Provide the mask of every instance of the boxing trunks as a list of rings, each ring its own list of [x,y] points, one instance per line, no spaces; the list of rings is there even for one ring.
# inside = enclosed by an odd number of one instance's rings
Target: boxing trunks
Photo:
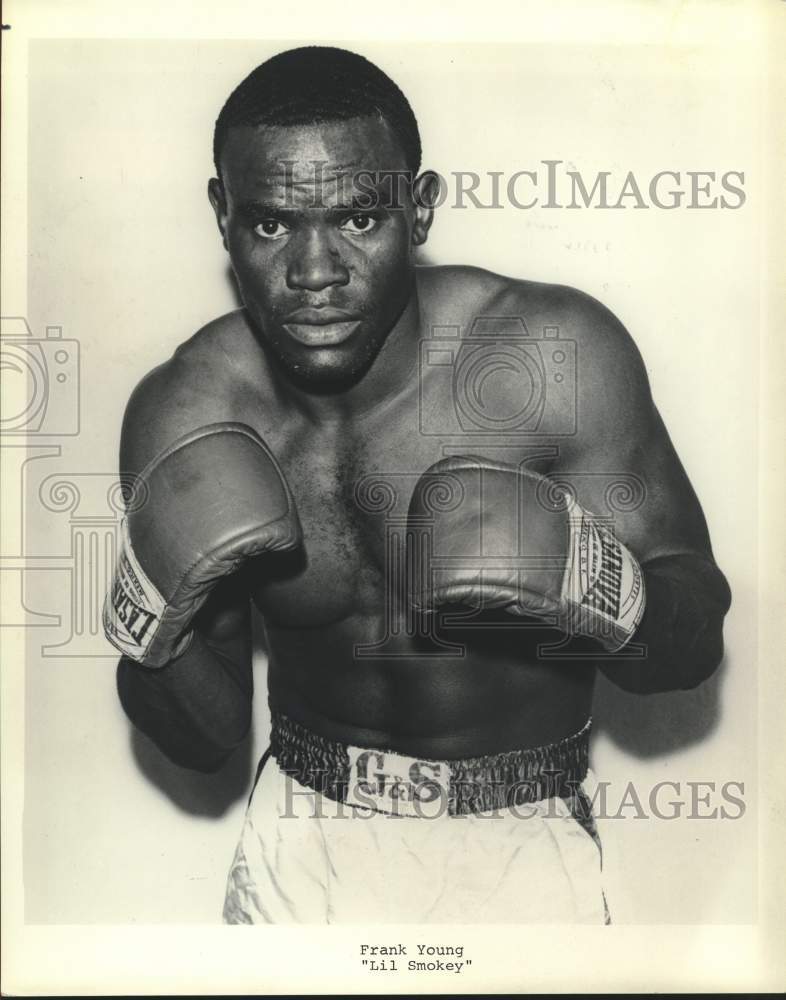
[[[494,923],[609,922],[601,882],[600,844],[591,808],[593,777],[587,766],[590,720],[578,734],[548,746],[466,759],[437,761],[376,749],[355,747],[321,737],[281,714],[273,712],[270,748],[263,756],[228,879],[223,915],[224,923]]]

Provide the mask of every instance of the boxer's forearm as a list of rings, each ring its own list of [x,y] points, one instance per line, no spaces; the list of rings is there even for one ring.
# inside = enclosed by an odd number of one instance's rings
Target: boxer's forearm
[[[709,677],[719,665],[723,655],[722,623],[731,601],[730,591],[724,576],[712,562],[699,556],[663,556],[642,565],[646,589],[646,608],[632,643],[646,649],[642,659],[630,658],[630,648],[626,647],[619,656],[611,655],[599,664],[601,671],[614,683],[625,690],[638,693],[651,693],[694,688]]]
[[[236,637],[219,641],[207,639],[195,630],[191,643],[183,655],[161,669],[148,669],[125,657],[120,660],[117,671],[117,687],[122,706],[133,724],[150,737],[167,757],[181,766],[205,772],[216,770],[244,739],[250,726],[252,694],[247,666],[251,656],[250,637]]]

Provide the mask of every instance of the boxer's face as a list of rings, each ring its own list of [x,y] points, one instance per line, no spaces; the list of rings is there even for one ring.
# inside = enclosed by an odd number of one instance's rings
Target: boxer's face
[[[397,208],[389,178],[376,185],[382,171],[405,171],[406,164],[398,142],[385,122],[368,117],[349,121],[289,127],[243,127],[230,130],[222,155],[222,181],[211,180],[209,193],[246,308],[263,338],[291,377],[317,388],[351,384],[367,370],[406,306],[413,288],[413,248],[425,240],[432,212],[413,203],[409,186],[401,182]],[[356,200],[374,186],[378,198]],[[377,207],[368,207],[370,200],[379,200]]]

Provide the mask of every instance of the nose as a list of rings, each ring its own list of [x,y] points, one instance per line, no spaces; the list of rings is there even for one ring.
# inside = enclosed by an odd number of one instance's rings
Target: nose
[[[328,234],[322,233],[317,228],[312,228],[295,244],[291,246],[292,256],[287,269],[287,283],[290,288],[318,291],[333,285],[346,285],[349,281],[349,271],[341,260],[339,251],[331,242]]]

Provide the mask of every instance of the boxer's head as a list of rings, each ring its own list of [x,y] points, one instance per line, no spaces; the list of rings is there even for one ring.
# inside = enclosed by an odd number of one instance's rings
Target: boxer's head
[[[421,153],[417,122],[403,93],[383,72],[363,57],[337,48],[309,47],[281,53],[255,69],[230,96],[215,125],[214,156],[218,176],[210,181],[209,194],[246,308],[262,337],[292,378],[321,388],[350,384],[367,370],[411,298],[414,276],[413,250],[427,239],[436,175],[427,173],[417,177]]]

